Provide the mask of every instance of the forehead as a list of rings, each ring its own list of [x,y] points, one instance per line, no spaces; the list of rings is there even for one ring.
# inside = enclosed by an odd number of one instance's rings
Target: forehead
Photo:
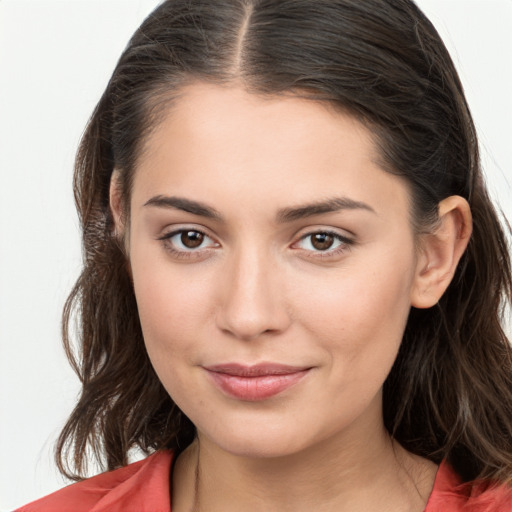
[[[149,143],[153,145],[159,142],[167,143],[164,132],[170,133],[171,124],[184,136],[204,137],[207,141],[213,141],[217,138],[229,142],[235,134],[240,138],[248,136],[257,137],[257,141],[264,143],[268,138],[278,143],[304,136],[312,141],[321,137],[327,140],[339,137],[339,128],[351,123],[351,131],[356,132],[359,139],[365,142],[368,154],[376,152],[372,132],[340,106],[336,106],[330,101],[308,97],[308,92],[298,95],[288,92],[279,95],[259,94],[250,93],[240,85],[215,85],[202,82],[196,82],[180,88],[166,114],[161,119],[163,123],[156,126],[157,137],[150,137]],[[172,136],[181,135],[175,131]],[[270,122],[273,128],[269,131]],[[286,131],[279,130],[286,127]]]
[[[197,83],[185,87],[157,127],[148,138],[145,150],[140,159],[134,182],[134,194],[140,195],[140,201],[159,194],[167,194],[187,196],[192,192],[195,199],[209,203],[215,194],[220,200],[233,202],[235,197],[248,206],[257,198],[282,208],[291,203],[299,204],[336,195],[349,195],[354,201],[372,199],[378,207],[384,191],[403,194],[404,184],[398,178],[383,171],[377,164],[378,158],[372,132],[349,114],[336,110],[326,103],[295,96],[265,96],[250,94],[240,87],[228,87]]]

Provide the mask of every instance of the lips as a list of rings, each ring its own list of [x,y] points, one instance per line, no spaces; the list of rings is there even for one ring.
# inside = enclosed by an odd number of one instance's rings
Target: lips
[[[270,363],[266,363],[250,366],[233,363],[204,367],[215,386],[230,397],[247,401],[261,401],[278,395],[301,381],[312,368],[306,367],[299,367]]]

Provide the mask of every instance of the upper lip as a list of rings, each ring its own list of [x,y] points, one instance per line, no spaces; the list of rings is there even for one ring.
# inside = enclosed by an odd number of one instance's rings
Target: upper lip
[[[310,367],[304,366],[294,366],[275,363],[261,363],[253,365],[248,365],[237,363],[224,363],[226,364],[221,364],[203,367],[207,370],[213,372],[242,377],[255,377],[273,375],[286,375],[304,371],[310,369]]]

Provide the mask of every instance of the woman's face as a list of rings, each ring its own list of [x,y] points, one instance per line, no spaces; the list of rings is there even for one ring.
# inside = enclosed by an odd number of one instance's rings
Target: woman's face
[[[127,243],[135,291],[146,345],[154,368],[169,394],[196,426],[200,435],[224,450],[241,455],[274,456],[292,454],[326,440],[358,437],[382,428],[381,389],[397,354],[410,308],[418,266],[411,222],[408,188],[401,179],[379,169],[370,132],[350,116],[338,113],[315,101],[291,97],[263,98],[238,89],[196,83],[186,88],[165,119],[149,137],[134,178]]]

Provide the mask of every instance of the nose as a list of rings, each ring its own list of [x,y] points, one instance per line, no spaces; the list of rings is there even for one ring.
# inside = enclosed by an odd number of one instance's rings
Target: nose
[[[259,252],[247,250],[241,254],[235,255],[227,261],[221,285],[221,298],[217,315],[217,326],[223,331],[242,340],[253,340],[263,335],[274,335],[285,331],[291,322],[284,288],[281,281],[282,276],[276,263],[264,250]]]

